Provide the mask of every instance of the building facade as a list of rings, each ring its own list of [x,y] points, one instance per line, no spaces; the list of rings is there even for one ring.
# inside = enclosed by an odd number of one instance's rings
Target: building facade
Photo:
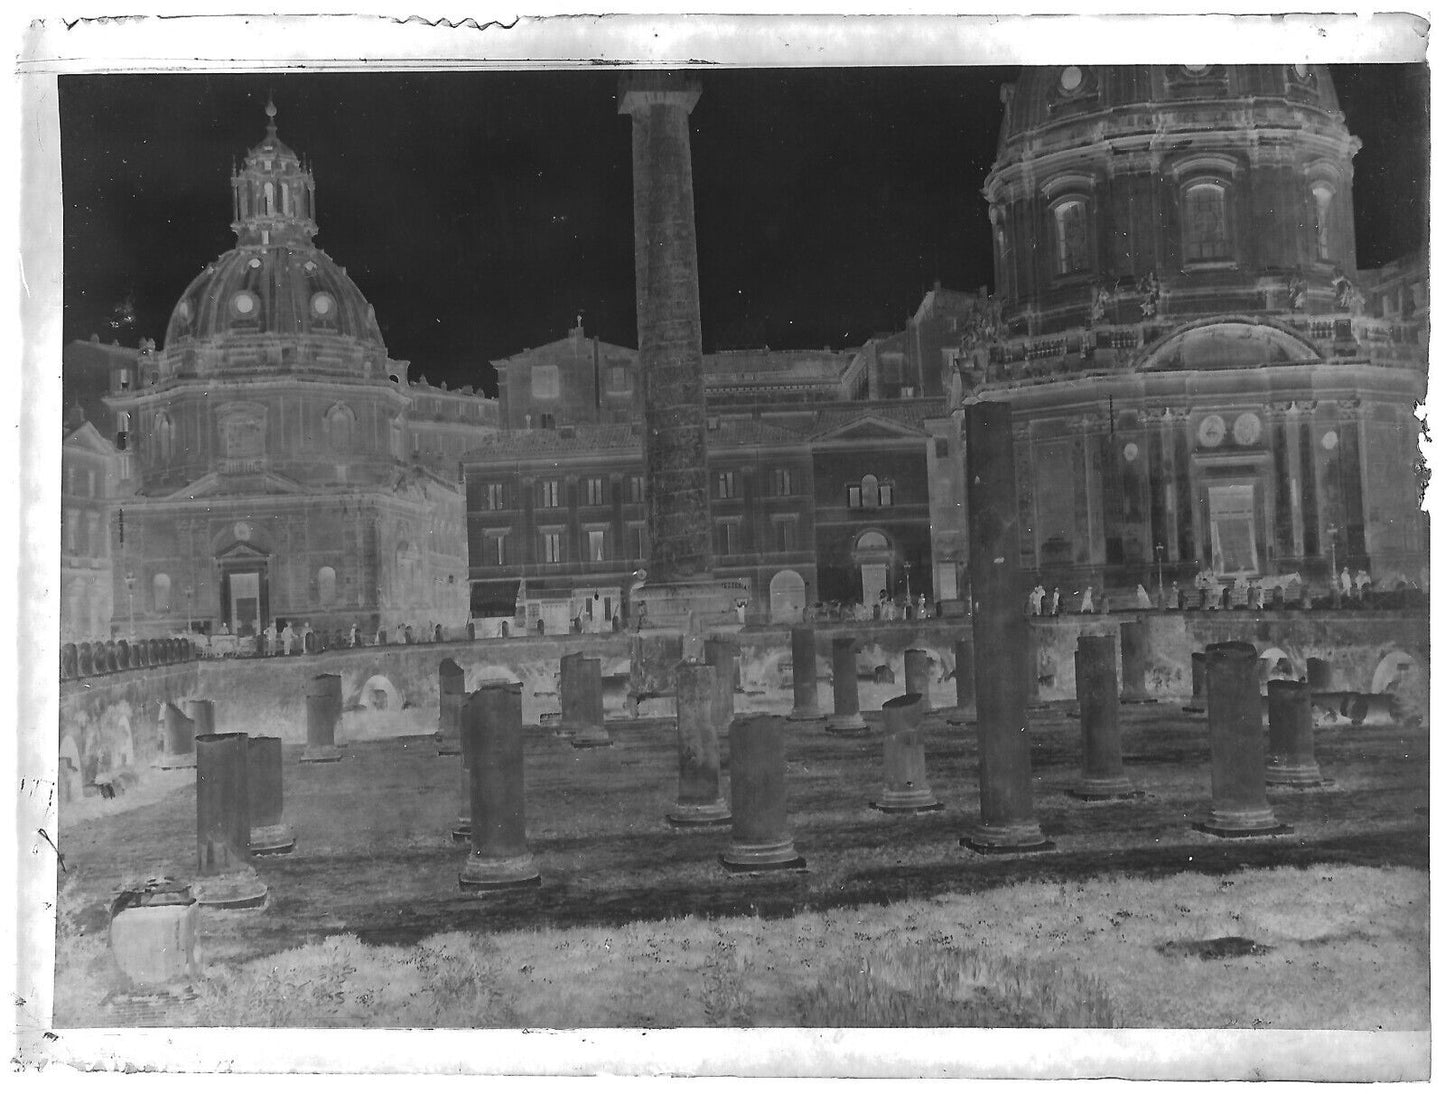
[[[315,244],[314,181],[307,165],[277,136],[272,105],[267,132],[231,178],[236,247],[210,262],[183,292],[172,313],[162,350],[141,355],[133,383],[116,370],[107,403],[117,420],[118,442],[133,456],[133,493],[111,524],[115,605],[134,604],[134,634],[178,632],[191,622],[243,634],[289,623],[331,630],[460,626],[467,617],[465,522],[457,456],[496,430],[496,404],[479,396],[408,383],[406,363],[390,359],[370,305],[345,271]]]

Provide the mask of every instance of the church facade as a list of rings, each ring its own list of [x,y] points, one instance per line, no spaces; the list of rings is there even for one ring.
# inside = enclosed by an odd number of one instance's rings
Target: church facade
[[[1420,584],[1427,558],[1425,521],[1419,507],[1417,403],[1425,393],[1428,302],[1422,261],[1366,272],[1356,268],[1351,161],[1360,144],[1347,130],[1327,70],[1320,65],[1064,67],[1028,69],[1004,94],[1005,114],[997,157],[983,188],[993,229],[996,296],[930,364],[950,375],[954,407],[966,398],[1006,399],[1014,409],[1022,568],[1028,578],[1065,591],[1149,588],[1210,573],[1226,579],[1298,572],[1321,587],[1342,567]],[[935,535],[967,538],[962,466],[933,476]],[[961,409],[930,429],[960,459]]]
[[[467,617],[464,511],[456,456],[496,429],[495,401],[407,382],[406,363],[390,359],[370,305],[345,270],[315,245],[314,182],[308,166],[278,137],[270,105],[268,129],[232,177],[234,248],[210,262],[183,292],[172,313],[162,350],[140,355],[135,382],[115,383],[107,400],[119,428],[118,443],[132,455],[132,489],[111,520],[114,604],[133,604],[134,634],[174,633],[200,621],[234,633],[256,633],[271,624],[330,630],[459,627]]]

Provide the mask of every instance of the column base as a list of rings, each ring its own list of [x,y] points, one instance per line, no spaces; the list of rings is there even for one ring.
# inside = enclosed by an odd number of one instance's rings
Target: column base
[[[541,886],[540,874],[530,853],[508,858],[496,858],[484,857],[473,851],[459,877],[460,888],[465,891],[480,892],[498,891],[516,888]]]
[[[1134,788],[1131,781],[1126,776],[1115,779],[1083,779],[1067,792],[1072,796],[1084,801],[1123,800],[1142,798],[1144,793]]]
[[[1311,762],[1303,764],[1271,764],[1266,767],[1265,780],[1267,785],[1306,787],[1316,787],[1324,785],[1325,781],[1316,763]]]
[[[1292,827],[1279,823],[1270,807],[1252,809],[1225,810],[1214,808],[1206,821],[1195,822],[1192,826],[1196,831],[1227,838],[1287,834],[1293,831]]]
[[[192,895],[200,907],[222,910],[243,910],[261,908],[267,899],[268,889],[252,869],[202,878],[191,884]]]
[[[792,722],[815,722],[824,720],[826,716],[817,706],[808,708],[795,708],[786,716],[786,720]]]
[[[1040,852],[1054,849],[1055,843],[1045,839],[1036,821],[1030,821],[1006,826],[979,824],[969,834],[960,840],[960,845],[981,854],[1003,854]]]
[[[955,707],[945,718],[945,722],[952,726],[976,726],[977,720],[976,710]]]
[[[164,770],[194,769],[196,765],[195,754],[173,756],[162,756],[156,763],[157,769]]]
[[[867,735],[871,732],[868,724],[860,713],[855,712],[851,714],[835,714],[826,718],[825,732],[834,735],[844,737],[859,737]]]
[[[296,843],[294,834],[290,826],[285,823],[251,828],[250,834],[250,853],[254,856],[264,856],[288,854],[294,850]]]
[[[305,763],[327,763],[338,762],[342,759],[340,751],[335,745],[330,746],[308,746],[304,751],[298,762]]]
[[[470,820],[461,821],[452,829],[451,838],[454,843],[469,843],[471,839],[471,825]]]
[[[570,739],[571,746],[577,749],[590,748],[609,747],[614,743],[605,727],[592,727],[580,731]]]
[[[456,756],[462,754],[462,747],[459,739],[449,739],[445,738],[437,741],[437,756]]]
[[[1185,705],[1181,708],[1184,713],[1193,714],[1202,714],[1206,713],[1206,708],[1202,705],[1193,702]]]
[[[719,862],[729,873],[747,873],[805,869],[805,860],[797,854],[792,839],[788,838],[773,843],[759,844],[747,844],[734,841],[725,852],[719,855]]]
[[[924,801],[911,801],[917,795],[890,795],[886,792],[881,798],[869,803],[871,809],[887,814],[912,814],[944,810],[944,806],[929,792],[923,795]]]
[[[1148,696],[1120,696],[1120,703],[1126,705],[1156,704],[1158,699]]]
[[[691,804],[677,803],[665,816],[669,825],[679,828],[715,827],[731,823],[732,816],[729,804],[720,797],[716,802],[704,804]]]

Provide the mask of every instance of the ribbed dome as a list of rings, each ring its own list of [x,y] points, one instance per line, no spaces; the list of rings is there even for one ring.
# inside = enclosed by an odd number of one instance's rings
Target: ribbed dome
[[[168,326],[165,345],[169,352],[187,341],[205,342],[239,335],[324,336],[352,339],[386,350],[370,304],[350,277],[320,249],[271,245],[240,247],[219,257],[191,282],[175,307]]]
[[[1304,108],[1339,116],[1339,105],[1328,70],[1324,65],[1285,65],[1050,66],[1025,68],[1011,92],[1006,93],[1008,107],[1000,140],[1000,155],[1016,139],[1054,124],[1084,119],[1103,125],[1090,135],[1096,140],[1153,126],[1158,107],[1166,106],[1178,115],[1196,114],[1201,126],[1218,120],[1220,105],[1273,99],[1282,106]]]

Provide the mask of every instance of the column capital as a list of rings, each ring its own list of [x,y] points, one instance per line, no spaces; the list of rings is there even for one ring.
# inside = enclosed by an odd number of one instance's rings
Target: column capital
[[[700,98],[701,86],[697,78],[678,73],[663,71],[623,74],[619,83],[618,114],[632,114],[653,106],[666,106],[679,107],[690,114]]]

